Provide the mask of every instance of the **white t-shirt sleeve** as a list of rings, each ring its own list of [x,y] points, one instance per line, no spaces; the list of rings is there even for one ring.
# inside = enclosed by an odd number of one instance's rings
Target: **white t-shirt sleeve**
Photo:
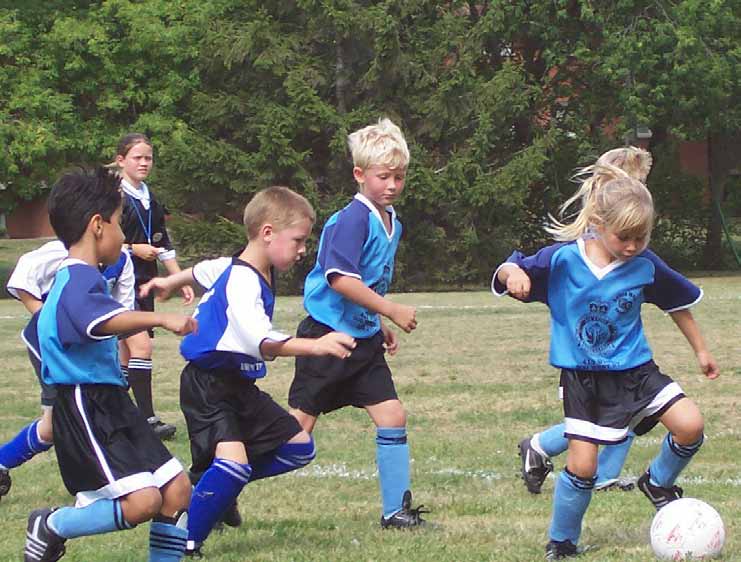
[[[263,356],[260,350],[261,343],[267,339],[275,341],[286,341],[292,337],[273,329],[271,321],[266,313],[261,295],[261,285],[255,272],[246,267],[234,267],[226,287],[226,295],[229,305],[227,309],[227,317],[229,328],[224,337],[235,338],[236,347],[252,357],[268,360],[273,358]]]
[[[68,257],[68,251],[60,240],[55,240],[45,244],[39,248],[25,254],[20,257],[14,270],[7,283],[7,290],[14,298],[19,299],[18,290],[22,290],[32,295],[39,300],[49,291],[59,266]]]
[[[133,264],[129,254],[125,252],[126,256],[126,260],[121,273],[116,283],[112,289],[112,297],[122,305],[130,310],[134,310],[135,306],[135,278]]]
[[[232,258],[224,257],[202,261],[193,266],[193,277],[197,283],[207,290],[211,288],[215,282],[228,267],[232,262]]]

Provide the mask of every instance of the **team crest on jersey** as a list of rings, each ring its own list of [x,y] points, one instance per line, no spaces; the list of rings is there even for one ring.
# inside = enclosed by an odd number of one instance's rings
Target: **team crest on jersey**
[[[602,302],[589,302],[589,311],[577,322],[576,335],[579,346],[591,353],[597,354],[601,354],[613,346],[617,335],[617,328],[615,324],[608,316],[609,304]]]
[[[378,294],[384,296],[388,291],[390,283],[391,273],[391,267],[387,264],[384,266],[383,273],[380,279],[374,284],[370,288]]]
[[[159,242],[161,241],[163,237],[163,233],[159,232],[155,232],[157,233],[153,233],[152,237],[152,241],[155,242]]]
[[[637,291],[626,291],[620,294],[615,298],[616,308],[619,313],[626,313],[630,311],[633,307],[637,296]]]

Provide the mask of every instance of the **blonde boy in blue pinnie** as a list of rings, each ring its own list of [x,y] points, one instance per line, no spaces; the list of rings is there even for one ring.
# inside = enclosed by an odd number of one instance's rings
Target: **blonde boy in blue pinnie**
[[[289,394],[289,406],[305,431],[312,432],[319,415],[350,405],[366,409],[377,429],[377,461],[383,508],[381,528],[407,528],[422,525],[421,510],[411,508],[410,476],[405,411],[398,397],[384,353],[395,354],[399,346],[397,335],[381,320],[382,315],[408,333],[417,326],[415,308],[389,301],[385,296],[392,280],[394,260],[402,229],[392,205],[403,191],[410,152],[400,129],[387,118],[376,123],[352,133],[348,139],[353,159],[353,175],[359,191],[348,205],[330,217],[323,228],[316,265],[305,280],[304,304],[309,316],[298,326],[298,337],[318,338],[334,330],[348,333],[356,339],[357,346],[349,358],[320,357],[297,357],[295,375]]]

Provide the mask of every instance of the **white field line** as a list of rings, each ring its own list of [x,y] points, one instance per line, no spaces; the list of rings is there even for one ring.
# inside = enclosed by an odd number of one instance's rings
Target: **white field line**
[[[345,464],[323,464],[313,463],[307,467],[290,473],[292,477],[307,478],[353,480],[375,480],[378,475],[377,471],[371,468],[361,469],[349,469]],[[467,470],[451,467],[450,468],[426,470],[416,469],[414,474],[439,477],[462,477],[480,480],[490,483],[509,478],[490,470]],[[697,476],[685,478],[679,477],[676,482],[697,485],[722,485],[736,487],[741,487],[741,474],[737,477],[724,479],[713,479]],[[629,479],[637,480],[638,475],[623,475]],[[553,479],[555,474],[551,473],[548,478]],[[515,475],[510,478],[519,479],[519,475]]]

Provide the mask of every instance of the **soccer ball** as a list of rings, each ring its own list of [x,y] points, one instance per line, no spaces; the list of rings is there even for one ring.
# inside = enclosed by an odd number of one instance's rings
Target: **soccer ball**
[[[653,519],[650,531],[651,545],[655,554],[659,559],[676,561],[689,560],[707,560],[720,555],[725,539],[725,532],[722,520],[715,509],[703,501],[692,498],[683,498],[671,502],[657,512]]]

